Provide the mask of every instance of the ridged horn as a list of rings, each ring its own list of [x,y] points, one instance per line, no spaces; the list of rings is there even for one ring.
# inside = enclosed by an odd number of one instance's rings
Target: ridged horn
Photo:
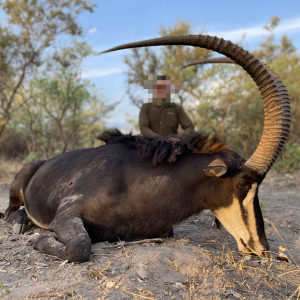
[[[281,150],[287,139],[290,127],[291,117],[290,100],[286,89],[279,77],[274,71],[264,65],[250,53],[234,43],[215,37],[200,35],[191,35],[187,36],[177,36],[165,37],[127,44],[112,48],[101,53],[110,52],[125,49],[149,46],[182,45],[195,46],[215,51],[228,57],[241,66],[252,78],[258,87],[262,97],[265,113],[265,117],[263,135],[257,148],[251,157],[247,160],[246,165],[259,174],[264,175],[270,169]]]
[[[282,111],[283,119],[288,118],[289,118],[290,121],[291,114],[291,110],[288,92],[285,86],[278,75],[276,74],[274,70],[269,67],[264,63],[262,63],[263,65],[273,77],[277,87],[281,94],[281,107]],[[224,63],[235,64],[237,63],[233,60],[227,57],[218,57],[220,58],[207,59],[199,60],[185,66],[181,67],[181,69],[185,68],[189,66],[200,64],[215,63]],[[284,144],[286,139],[283,141],[279,141],[279,143],[277,146],[277,150],[274,154],[274,156],[266,171],[268,171],[271,167],[275,161],[281,150]],[[254,153],[246,163],[246,165],[252,168],[252,165],[255,164],[255,158]],[[253,158],[254,155],[254,160]]]

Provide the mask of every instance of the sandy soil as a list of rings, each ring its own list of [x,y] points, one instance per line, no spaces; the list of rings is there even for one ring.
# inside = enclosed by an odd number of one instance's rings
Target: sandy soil
[[[300,292],[300,269],[296,265],[300,265],[300,208],[299,204],[300,184],[300,173],[280,175],[270,172],[260,188],[260,198],[266,226],[266,232],[272,252],[269,259],[238,253],[235,240],[224,230],[211,229],[213,215],[208,211],[192,217],[175,227],[175,239],[164,239],[162,243],[146,243],[121,246],[103,243],[93,245],[91,260],[83,265],[64,262],[57,258],[41,254],[32,248],[31,241],[35,233],[53,234],[33,226],[23,235],[13,235],[11,225],[0,222],[0,279],[3,285],[0,284],[0,294],[6,299],[101,299],[291,299],[297,299]],[[0,212],[6,208],[8,201],[8,186],[3,184],[0,188]],[[278,252],[282,252],[288,256],[289,262],[278,259]],[[6,293],[7,288],[11,293]]]

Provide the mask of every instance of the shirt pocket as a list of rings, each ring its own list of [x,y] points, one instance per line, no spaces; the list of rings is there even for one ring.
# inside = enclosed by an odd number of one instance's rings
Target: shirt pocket
[[[166,126],[177,127],[178,123],[178,119],[176,114],[174,113],[176,112],[172,112],[168,111],[166,114],[166,118],[165,123]]]

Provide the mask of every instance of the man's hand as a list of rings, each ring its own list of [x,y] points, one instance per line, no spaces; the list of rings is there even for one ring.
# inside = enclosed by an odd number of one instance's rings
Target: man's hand
[[[171,137],[166,141],[169,141],[175,143],[180,141],[180,139],[175,137]]]

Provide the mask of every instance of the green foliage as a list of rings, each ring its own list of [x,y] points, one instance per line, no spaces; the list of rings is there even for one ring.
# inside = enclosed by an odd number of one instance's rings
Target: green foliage
[[[75,1],[69,0],[59,0],[55,1],[55,6],[53,0],[45,0],[41,1],[31,0],[27,1],[21,0],[1,0],[0,5],[7,17],[7,20],[10,25],[18,26],[22,37],[26,35],[32,37],[32,35],[37,36],[42,40],[38,41],[35,41],[43,44],[48,47],[57,34],[64,33],[74,35],[78,35],[82,33],[82,28],[76,21],[77,17],[81,12],[86,11],[93,12],[94,5],[92,1],[79,0]]]
[[[262,199],[260,199],[259,202],[260,207],[263,215],[265,212],[263,209],[264,208],[266,208],[266,206],[264,202],[263,203]]]
[[[10,127],[19,139],[26,142],[27,150],[27,155],[24,162],[27,162],[39,159],[48,159],[56,155],[69,151],[81,148],[93,147],[95,144],[96,137],[104,127],[104,117],[114,108],[114,104],[110,105],[105,104],[103,97],[89,81],[81,77],[83,59],[87,57],[95,54],[91,47],[84,42],[78,42],[74,40],[68,47],[64,47],[56,50],[52,59],[47,61],[47,71],[40,72],[29,81],[26,87],[20,89],[15,104],[20,106],[18,113],[10,123]]]
[[[274,167],[275,169],[278,173],[283,170],[284,171],[290,172],[295,170],[299,168],[300,166],[300,145],[294,142],[290,141],[288,141],[285,145],[283,150],[282,159],[275,164]]]
[[[9,294],[10,292],[11,291],[7,288],[3,289],[3,284],[0,279],[0,290],[1,288],[0,293],[0,298],[4,297],[3,296],[3,292],[5,294]]]
[[[26,88],[26,84],[33,74],[39,70],[45,61],[48,61],[47,55],[52,55],[52,51],[44,51],[54,45],[58,37],[67,35],[74,36],[80,36],[82,33],[82,29],[77,20],[78,15],[84,11],[88,11],[92,12],[94,5],[91,1],[83,0],[71,1],[73,0],[58,0],[54,2],[50,0],[37,1],[33,0],[26,1],[22,0],[0,0],[0,8],[5,15],[5,25],[0,23],[0,95],[0,135],[3,133],[4,129],[12,118],[12,111],[16,109],[15,104],[18,91],[23,88]]]
[[[291,229],[293,232],[298,232],[299,229],[297,225],[295,224],[294,223]]]
[[[262,200],[260,200],[259,203],[260,204],[260,208],[265,208],[266,206]]]
[[[37,159],[37,155],[38,156],[37,152],[30,152],[25,158],[23,161],[24,164],[27,163],[34,161],[38,160]]]

